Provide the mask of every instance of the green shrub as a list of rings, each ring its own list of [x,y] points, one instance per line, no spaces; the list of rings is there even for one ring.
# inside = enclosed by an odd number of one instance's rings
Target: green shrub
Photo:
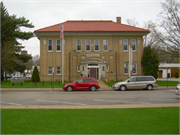
[[[179,78],[179,75],[177,71],[175,74],[175,78]]]
[[[32,82],[39,82],[40,80],[39,73],[37,67],[35,65],[33,72],[32,78]]]
[[[168,72],[167,77],[170,78],[170,73],[169,74]]]

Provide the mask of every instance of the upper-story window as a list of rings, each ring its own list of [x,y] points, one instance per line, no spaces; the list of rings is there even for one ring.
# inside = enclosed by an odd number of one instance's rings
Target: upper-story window
[[[131,40],[132,50],[136,50],[136,40],[134,39]]]
[[[104,51],[107,51],[108,49],[108,39],[103,39],[103,47]]]
[[[86,39],[86,50],[89,51],[90,51],[90,39]]]
[[[123,48],[124,51],[128,50],[128,39],[124,39],[123,42],[123,47],[124,49]]]
[[[82,44],[81,39],[77,39],[77,50],[80,51],[81,49]]]
[[[95,39],[94,42],[95,46],[95,50],[98,51],[99,49],[99,39]]]
[[[48,42],[48,51],[52,51],[52,47],[53,47],[52,44],[53,46],[53,42],[52,39],[49,39]]]
[[[61,41],[62,40],[58,39],[56,41],[56,51],[61,51]]]

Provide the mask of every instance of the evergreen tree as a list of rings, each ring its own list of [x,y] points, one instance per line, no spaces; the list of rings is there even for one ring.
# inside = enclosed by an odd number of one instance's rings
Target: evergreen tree
[[[150,75],[157,79],[158,75],[158,73],[157,75],[158,71],[159,61],[158,56],[155,52],[155,49],[150,46],[146,46],[145,48],[144,46],[143,53],[143,54],[141,62],[143,69],[144,75]]]
[[[37,67],[35,65],[33,72],[32,78],[32,82],[39,82],[40,80],[39,73]]]
[[[19,69],[21,69],[21,72],[25,65],[24,64],[24,59],[28,60],[32,58],[28,56],[22,56],[21,58],[20,54],[19,53],[24,46],[21,45],[18,41],[18,39],[25,40],[27,40],[34,36],[33,32],[27,32],[21,31],[20,27],[32,28],[35,26],[31,23],[29,23],[29,20],[28,20],[24,17],[17,18],[16,15],[12,15],[10,16],[8,12],[3,3],[3,2],[0,3],[1,13],[1,81],[5,80],[4,79],[3,73],[4,71],[9,72],[13,72],[13,70],[19,71]],[[23,61],[22,58],[23,57]],[[18,65],[20,66],[17,66]]]

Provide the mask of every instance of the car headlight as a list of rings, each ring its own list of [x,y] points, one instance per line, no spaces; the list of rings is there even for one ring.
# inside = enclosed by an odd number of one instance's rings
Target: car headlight
[[[115,84],[115,87],[119,87],[119,84]]]

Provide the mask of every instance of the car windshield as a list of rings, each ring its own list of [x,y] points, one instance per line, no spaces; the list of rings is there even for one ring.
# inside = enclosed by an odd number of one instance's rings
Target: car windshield
[[[124,80],[121,82],[125,82],[131,78],[128,78]]]

